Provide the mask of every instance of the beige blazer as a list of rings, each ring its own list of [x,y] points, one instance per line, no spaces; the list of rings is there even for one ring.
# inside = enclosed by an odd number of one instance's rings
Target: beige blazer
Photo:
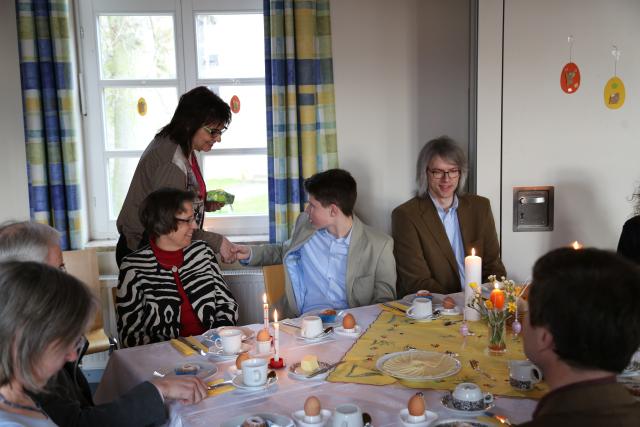
[[[352,233],[347,258],[346,294],[349,307],[355,307],[393,300],[396,296],[396,268],[393,253],[393,240],[387,235],[362,223],[354,214],[353,218]],[[288,241],[282,244],[270,244],[251,246],[252,254],[249,265],[270,265],[282,263],[290,253],[302,247],[313,235],[316,231],[311,224],[306,213],[301,213],[297,219],[292,236]],[[285,267],[285,294],[281,300],[275,304],[278,311],[289,317],[296,317],[300,315],[297,306],[289,273]]]
[[[461,291],[461,287],[456,259],[450,244],[444,227],[431,198],[421,198],[416,197],[397,207],[392,213],[392,234],[395,244],[394,252],[397,264],[398,278],[397,290],[400,297],[423,289],[439,293],[452,293]],[[506,271],[500,259],[500,249],[493,217],[488,199],[479,196],[466,194],[459,197],[459,203],[457,212],[465,253],[470,255],[472,247],[476,249],[476,254],[482,258],[482,275],[484,282],[489,275],[506,276]]]

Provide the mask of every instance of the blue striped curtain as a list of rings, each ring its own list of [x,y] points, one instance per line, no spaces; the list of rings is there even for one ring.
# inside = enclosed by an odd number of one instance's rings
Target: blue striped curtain
[[[333,77],[329,0],[264,0],[267,116],[270,235],[271,242],[282,242],[288,239],[296,218],[304,208],[303,180],[316,173],[338,166]]]
[[[77,156],[79,129],[75,119],[77,93],[74,81],[74,65],[73,30],[71,19],[70,0],[16,0],[17,21],[27,163],[31,220],[51,225],[62,234],[61,245],[64,251],[81,247],[81,220],[79,186],[80,174]]]

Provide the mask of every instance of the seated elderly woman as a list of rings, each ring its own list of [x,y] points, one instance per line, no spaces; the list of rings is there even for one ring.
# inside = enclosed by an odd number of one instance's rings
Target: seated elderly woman
[[[11,261],[0,264],[0,338],[0,425],[44,427],[55,426],[47,414],[32,398],[32,394],[46,391],[46,384],[67,362],[75,361],[85,342],[84,334],[93,320],[96,303],[88,288],[75,278],[55,268],[40,263]]]
[[[238,306],[223,278],[213,251],[204,241],[192,241],[192,235],[197,226],[194,215],[193,201],[195,196],[192,192],[166,188],[153,192],[143,201],[140,212],[140,220],[150,238],[150,244],[124,257],[120,270],[116,301],[117,323],[121,344],[126,347],[164,341],[181,336],[199,335],[211,328],[228,325],[235,325],[238,317]]]

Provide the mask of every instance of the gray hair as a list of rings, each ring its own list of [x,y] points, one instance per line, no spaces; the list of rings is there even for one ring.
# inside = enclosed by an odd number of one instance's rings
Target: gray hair
[[[0,263],[0,342],[0,386],[4,386],[19,377],[24,388],[34,392],[42,392],[47,378],[37,378],[36,371],[46,351],[51,351],[51,346],[69,347],[84,333],[92,320],[97,306],[97,301],[88,288],[77,279],[57,269],[42,263],[10,261]]]
[[[463,150],[448,136],[442,136],[426,143],[419,153],[416,171],[417,197],[427,197],[428,193],[428,181],[427,168],[433,158],[437,156],[448,162],[456,164],[460,169],[460,176],[456,190],[457,195],[463,194],[468,172],[468,165],[466,156]]]
[[[60,235],[58,231],[47,225],[29,221],[18,222],[12,221],[0,224],[0,261],[12,260],[25,261],[44,262],[47,257],[50,247],[60,246]]]

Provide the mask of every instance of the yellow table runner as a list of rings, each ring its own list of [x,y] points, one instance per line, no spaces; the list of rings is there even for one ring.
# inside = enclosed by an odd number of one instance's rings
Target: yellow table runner
[[[393,384],[397,381],[406,386],[416,388],[425,388],[451,391],[461,382],[475,382],[485,391],[498,395],[539,399],[549,390],[545,383],[537,383],[532,391],[517,391],[509,385],[508,360],[526,360],[522,347],[522,339],[513,340],[511,333],[507,337],[507,352],[500,356],[489,355],[486,351],[487,343],[487,326],[482,322],[468,322],[469,328],[476,335],[466,337],[466,342],[459,332],[460,322],[445,327],[444,322],[448,320],[461,320],[462,316],[445,316],[430,322],[418,322],[405,317],[404,313],[381,305],[383,310],[378,317],[345,355],[342,363],[328,376],[328,381],[379,385]],[[375,366],[377,359],[386,354],[406,350],[408,346],[421,350],[441,352],[449,351],[458,354],[457,359],[461,361],[462,370],[455,375],[443,379],[420,382],[412,382],[393,378],[378,371]],[[480,369],[495,379],[495,381],[471,368],[470,360],[478,360]]]

